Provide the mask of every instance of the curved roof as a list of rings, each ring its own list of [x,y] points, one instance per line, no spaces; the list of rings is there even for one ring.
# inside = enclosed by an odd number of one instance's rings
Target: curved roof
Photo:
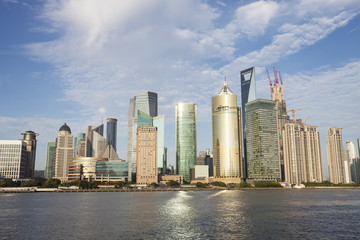
[[[66,131],[70,133],[71,133],[71,129],[69,127],[65,122],[64,125],[58,130],[61,131]]]
[[[234,94],[231,90],[227,85],[227,82],[225,78],[224,82],[224,86],[223,87],[218,94],[219,95],[234,95]]]

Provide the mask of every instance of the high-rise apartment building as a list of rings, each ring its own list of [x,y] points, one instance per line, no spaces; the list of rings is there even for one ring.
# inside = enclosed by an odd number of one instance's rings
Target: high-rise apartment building
[[[46,165],[45,172],[45,178],[50,178],[54,177],[54,167],[56,152],[56,143],[54,142],[48,142],[47,145]]]
[[[115,150],[116,153],[116,147],[117,129],[117,119],[113,118],[107,118],[106,121],[107,121],[106,136],[106,146],[112,145],[114,150]]]
[[[56,141],[56,151],[54,172],[54,177],[59,179],[62,181],[67,181],[68,179],[68,171],[69,167],[73,162],[73,136],[71,135],[71,131],[68,125],[66,123],[59,129],[58,134]]]
[[[241,116],[242,120],[242,134],[243,138],[244,154],[244,159],[242,168],[243,170],[244,178],[247,178],[247,150],[246,127],[245,108],[245,104],[252,101],[256,100],[256,94],[255,73],[255,69],[256,68],[252,67],[245,70],[241,71],[240,75],[241,91],[241,104],[242,112]]]
[[[157,93],[151,92],[145,92],[130,99],[128,119],[128,146],[127,159],[129,163],[129,181],[136,181],[136,141],[138,122],[138,109],[151,117],[156,117],[158,114]]]
[[[150,184],[154,182],[158,184],[158,177],[157,154],[157,128],[150,126],[140,126],[137,130],[137,145],[136,149],[137,153],[136,156],[137,160],[136,165],[136,183],[141,184]]]
[[[276,102],[277,104],[277,114],[278,136],[278,140],[279,148],[278,146],[280,164],[281,178],[282,181],[285,181],[284,158],[284,144],[283,135],[282,133],[284,129],[286,123],[289,122],[289,116],[287,115],[286,102],[284,99],[283,88],[283,83],[280,72],[279,73],[274,69],[274,81],[272,82],[269,74],[267,70],[267,72],[270,84],[270,90],[271,100]]]
[[[347,141],[346,144],[346,150],[349,158],[350,172],[350,177],[351,182],[357,182],[358,178],[357,163],[357,158],[356,147],[354,143],[350,141]]]
[[[37,143],[36,136],[38,136],[38,134],[32,131],[28,131],[24,133],[20,133],[25,137],[23,137],[23,141],[27,144],[27,156],[28,154],[27,160],[25,173],[25,177],[28,178],[34,178],[35,163],[36,157],[36,147]]]
[[[280,181],[280,167],[278,151],[277,119],[277,103],[273,101],[269,100],[258,99],[247,103],[245,107],[247,150],[247,161],[248,179],[254,181],[258,180],[273,181]]]
[[[223,87],[219,92],[218,96],[212,97],[212,120],[213,154],[213,174],[214,178],[222,178],[224,182],[231,183],[229,182],[239,183],[244,176],[243,173],[242,154],[241,135],[241,109],[237,105],[237,95],[234,94],[228,86],[226,80]]]
[[[286,123],[283,132],[283,137],[285,177],[285,181],[293,184],[297,184],[303,182],[323,182],[320,142],[320,137],[317,126],[305,125],[300,119],[295,122],[291,119],[289,123]]]
[[[176,166],[177,174],[182,175],[185,182],[190,182],[190,169],[195,167],[197,151],[196,121],[196,104],[190,103],[178,103],[176,106],[176,115],[175,119],[176,129]]]
[[[358,138],[357,140],[358,148],[358,152],[360,158],[360,138]]]
[[[77,157],[79,154],[79,148],[81,141],[83,141],[85,138],[85,133],[79,133],[74,139],[74,157]]]
[[[353,142],[349,141],[347,141],[346,144],[346,150],[348,151],[349,157],[350,160],[355,159],[357,157],[356,148],[355,144]]]
[[[343,147],[342,138],[342,129],[340,128],[331,128],[328,130],[327,141],[327,156],[328,160],[329,172],[330,182],[336,184],[340,183],[344,183],[346,182],[345,175],[345,171],[344,160],[347,160],[345,155],[344,157],[345,152]]]
[[[22,179],[26,177],[26,165],[28,160],[27,145],[24,141],[20,140],[0,140],[0,178],[5,178],[14,180],[18,179]]]

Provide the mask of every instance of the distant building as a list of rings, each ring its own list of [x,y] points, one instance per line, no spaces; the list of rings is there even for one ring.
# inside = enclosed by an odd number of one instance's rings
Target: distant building
[[[74,153],[73,144],[73,136],[71,135],[71,131],[68,125],[66,125],[66,123],[59,129],[58,134],[56,141],[56,149],[54,173],[54,177],[61,180],[63,182],[68,180],[68,173],[69,167],[73,162],[73,151]]]
[[[174,166],[173,166],[169,164],[166,169],[166,173],[164,174],[168,175],[172,175],[175,174]]]
[[[96,127],[92,126],[88,126],[86,130],[85,145],[86,153],[86,157],[100,157],[104,152],[106,148],[106,140],[103,136],[103,133],[104,125],[102,124]]]
[[[83,174],[82,167],[84,167],[80,164],[71,164],[70,166],[69,164],[68,175],[68,181],[74,181],[83,180]]]
[[[136,156],[137,160],[136,165],[136,183],[141,184],[150,184],[153,182],[158,183],[158,179],[157,156],[157,127],[142,126],[138,127],[137,136],[137,152]]]
[[[207,165],[195,165],[195,179],[204,179],[209,177],[209,166]]]
[[[166,184],[169,181],[175,181],[179,183],[179,184],[183,184],[184,183],[183,180],[183,176],[181,175],[162,175],[164,176],[160,176],[160,183]]]
[[[108,182],[113,181],[128,181],[128,162],[119,160],[115,160],[117,161],[98,161],[96,164],[96,180],[101,182],[106,181]]]
[[[177,103],[176,106],[176,120],[175,124],[176,130],[176,169],[178,175],[183,175],[185,181],[190,183],[190,169],[194,168],[196,161],[197,148],[196,123],[196,104],[190,103]]]
[[[255,181],[259,180],[262,181],[280,181],[280,167],[278,151],[277,119],[277,111],[276,102],[268,100],[259,99],[247,103],[245,107],[247,150],[247,161],[248,179]]]
[[[79,148],[81,141],[83,141],[85,138],[85,133],[80,133],[77,135],[78,136],[74,138],[74,157],[81,156],[80,154],[79,156]],[[81,155],[84,156],[86,155]]]
[[[342,129],[340,128],[331,128],[328,130],[327,141],[327,155],[329,168],[329,172],[330,182],[336,184],[340,183],[344,183],[346,182],[345,175],[345,170],[344,161],[348,160],[344,154],[345,152],[343,147],[342,138]]]
[[[108,160],[106,158],[94,157],[76,157],[78,158],[74,158],[73,162],[74,166],[70,166],[73,167],[77,165],[81,165],[82,175],[82,179],[89,181],[97,180],[96,179],[96,164],[99,162],[104,162]]]
[[[47,145],[46,166],[45,171],[45,177],[46,179],[54,177],[54,170],[55,164],[54,166],[56,154],[56,143],[54,142],[48,142]]]
[[[24,179],[26,176],[26,166],[28,159],[27,150],[27,146],[25,142],[21,140],[0,140],[0,178],[10,179],[14,180],[19,179]]]
[[[291,119],[289,123],[284,124],[283,137],[285,176],[285,181],[293,184],[297,184],[303,182],[323,182],[321,154],[320,147],[320,137],[317,126],[305,125],[300,119],[295,122]]]
[[[256,94],[255,73],[255,68],[251,67],[240,72],[241,80],[240,78],[241,94],[241,106],[242,112],[241,116],[242,122],[242,132],[244,148],[243,152],[244,156],[244,161],[242,162],[243,166],[242,165],[243,177],[247,179],[247,149],[246,128],[245,107],[246,103],[256,100]]]
[[[34,173],[34,178],[37,179],[44,179],[45,171],[43,170],[35,170]]]
[[[34,178],[35,163],[36,157],[36,147],[37,143],[36,136],[38,136],[38,134],[32,131],[28,131],[24,133],[20,133],[25,137],[23,137],[23,141],[27,144],[27,154],[28,156],[26,165],[25,176],[27,178]]]
[[[196,165],[207,165],[208,167],[209,172],[209,176],[213,176],[213,158],[212,151],[209,150],[211,149],[206,149],[208,150],[203,151],[205,150],[200,151],[196,160]]]
[[[117,134],[117,119],[113,118],[107,118],[106,121],[107,121],[106,136],[106,146],[112,145],[116,153],[117,146],[116,144]]]
[[[241,135],[241,109],[237,105],[237,97],[228,86],[225,79],[223,88],[219,92],[218,96],[212,97],[212,126],[213,148],[213,164],[214,178],[218,178],[219,181],[224,181],[230,182],[239,183],[244,177],[243,173]]]
[[[138,109],[151,117],[156,117],[158,114],[157,93],[151,92],[145,92],[130,99],[128,118],[128,146],[127,159],[129,163],[129,181],[136,181],[136,160],[137,162],[136,153],[136,146],[137,140],[136,140],[138,124]]]

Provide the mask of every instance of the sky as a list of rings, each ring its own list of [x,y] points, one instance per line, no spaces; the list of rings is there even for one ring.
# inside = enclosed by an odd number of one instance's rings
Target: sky
[[[296,118],[308,119],[306,123],[319,126],[324,176],[328,176],[326,149],[326,138],[328,127],[339,127],[343,129],[343,141],[355,142],[360,136],[360,117],[359,104],[360,91],[360,5],[358,0],[231,1],[161,0],[110,0],[106,1],[98,0],[0,0],[0,140],[22,139],[21,133],[31,129],[39,134],[35,169],[42,171],[45,167],[47,141],[55,141],[59,128],[66,122],[75,136],[89,125],[97,126],[110,116],[118,119],[118,133],[117,147],[119,156],[126,160],[129,99],[145,91],[158,92],[158,114],[165,115],[165,145],[168,149],[169,164],[175,165],[175,105],[180,102],[197,103],[197,151],[212,148],[211,107],[211,97],[216,96],[222,86],[225,76],[232,91],[237,94],[239,107],[241,103],[239,72],[250,67],[255,66],[257,98],[270,99],[270,91],[266,68],[273,80],[272,67],[280,71],[284,82],[284,95],[288,109],[309,107],[296,113]]]

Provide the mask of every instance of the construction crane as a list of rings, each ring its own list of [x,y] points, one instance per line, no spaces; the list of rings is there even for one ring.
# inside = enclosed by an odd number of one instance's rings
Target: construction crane
[[[296,109],[292,108],[292,109],[287,111],[287,113],[290,112],[292,112],[293,119],[295,122],[295,112],[301,110],[310,108],[308,107],[303,107],[305,108]]]

